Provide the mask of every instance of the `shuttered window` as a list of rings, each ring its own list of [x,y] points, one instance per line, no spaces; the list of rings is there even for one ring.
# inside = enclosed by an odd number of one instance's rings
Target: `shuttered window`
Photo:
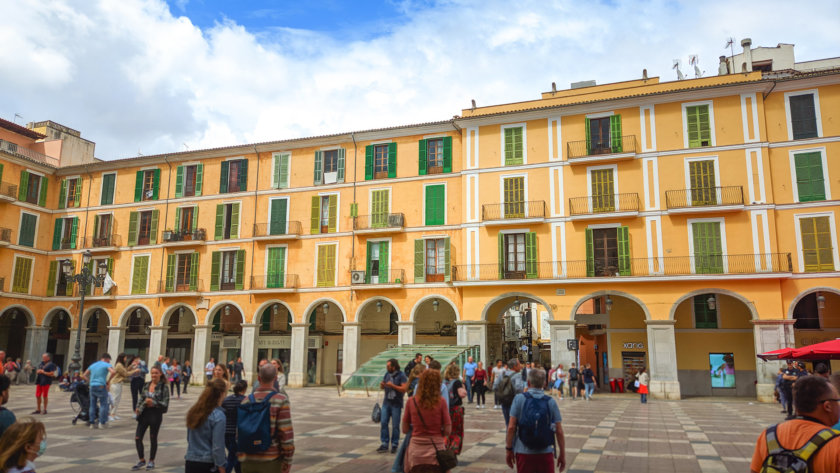
[[[22,246],[34,247],[35,231],[38,219],[36,215],[23,212],[21,214],[21,218],[18,244]]]
[[[378,241],[374,242],[368,241],[367,245],[366,278],[366,283],[372,283],[377,284],[389,282],[389,262],[390,244],[386,241]]]
[[[267,252],[267,264],[266,287],[269,288],[283,288],[285,284],[286,247],[270,247]]]
[[[23,170],[20,175],[20,180],[18,194],[18,200],[42,206],[46,206],[46,198],[48,185],[48,181],[45,177]]]
[[[102,184],[100,201],[100,205],[110,205],[114,203],[115,184],[116,178],[116,173],[111,173],[109,174],[104,174],[102,177]]]
[[[60,209],[64,208],[79,207],[81,202],[81,192],[82,188],[81,183],[81,178],[72,178],[70,179],[62,179],[60,183],[60,187],[58,208]]]
[[[239,237],[240,203],[236,202],[237,203],[217,204],[216,209],[215,225],[214,240],[232,239],[238,239]]]
[[[312,196],[311,201],[311,234],[328,233],[333,233],[337,231],[337,208],[338,194],[332,194],[330,195],[320,195]]]
[[[198,196],[201,196],[201,181],[203,177],[203,164],[197,164],[195,165],[186,165],[178,166],[176,172],[175,198]]]
[[[13,272],[12,292],[25,294],[29,293],[30,283],[32,273],[33,259],[22,257],[15,257],[15,264]]]
[[[822,155],[820,151],[814,152],[799,153],[794,155],[794,160],[798,198],[800,202],[826,200],[825,181],[823,171]]]
[[[220,185],[220,193],[243,192],[247,190],[248,174],[248,159],[233,160],[225,161],[221,162]]]
[[[418,142],[419,152],[418,162],[419,168],[418,173],[421,175],[443,173],[448,173],[452,171],[452,137],[447,136],[442,138],[433,138],[421,140]]]
[[[521,165],[524,161],[524,148],[523,143],[524,127],[511,127],[504,129],[504,153],[505,165]]]
[[[147,294],[147,282],[150,256],[146,255],[134,256],[131,289],[131,294]]]
[[[804,94],[789,96],[789,104],[793,140],[818,137],[818,131],[815,104],[815,97],[813,93]]]
[[[273,187],[278,189],[289,188],[290,159],[292,155],[289,153],[277,153],[273,155]]]
[[[592,169],[590,172],[592,207],[593,212],[611,212],[616,210],[615,201],[615,194],[614,169]]]
[[[154,200],[158,200],[159,196],[160,174],[160,169],[151,169],[145,170],[137,171],[135,181],[135,202]]]
[[[710,112],[709,105],[686,106],[686,117],[688,140],[688,144],[689,148],[705,147],[712,146],[711,137]]]
[[[390,202],[390,191],[387,189],[371,190],[371,228],[386,228],[388,225],[388,221]]]
[[[331,287],[336,285],[335,277],[336,273],[335,265],[336,261],[336,244],[329,244],[327,245],[318,245],[316,284],[317,287]]]
[[[69,217],[65,218],[60,218],[55,221],[53,237],[53,250],[68,249],[75,249],[77,243],[78,221],[78,217]]]
[[[691,161],[688,163],[689,167],[689,177],[691,204],[693,206],[715,205],[717,203],[716,190],[715,164],[714,160],[704,160],[700,161]]]
[[[693,297],[693,307],[695,324],[695,328],[718,328],[717,315],[717,307],[715,304],[715,308],[710,308],[709,299],[715,296],[712,294],[704,294]]]
[[[282,235],[287,233],[287,228],[288,202],[288,198],[280,198],[270,200],[269,225],[269,235]]]
[[[712,274],[723,273],[723,255],[720,222],[692,222],[694,268],[696,273],[701,274]]]
[[[425,186],[425,225],[445,225],[445,191],[446,187],[443,183],[438,185],[431,185]]]
[[[510,178],[504,178],[503,182],[504,214],[504,218],[521,218],[525,217],[525,198],[524,177],[512,177]]]
[[[804,272],[814,272],[835,271],[834,253],[832,245],[830,217],[826,216],[799,218],[802,247],[802,253]]]

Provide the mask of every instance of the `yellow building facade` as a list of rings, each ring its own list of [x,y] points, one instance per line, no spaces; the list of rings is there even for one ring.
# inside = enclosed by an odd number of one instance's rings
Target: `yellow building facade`
[[[62,276],[67,259],[78,273],[85,250],[92,253],[91,269],[110,276],[116,285],[107,294],[99,287],[87,295],[82,320],[85,363],[103,351],[141,354],[151,362],[161,354],[192,362],[197,376],[210,357],[226,361],[241,355],[249,374],[261,358],[281,358],[291,385],[336,384],[389,345],[453,344],[478,346],[484,363],[515,357],[551,364],[592,363],[603,389],[642,366],[650,368],[653,396],[735,395],[771,398],[777,365],[757,361],[755,353],[836,338],[840,333],[837,235],[840,71],[778,75],[759,71],[672,82],[651,78],[544,93],[539,100],[463,110],[461,116],[447,121],[267,143],[62,166],[37,150],[46,135],[6,126],[0,139],[1,184],[0,277],[4,277],[0,305],[0,344],[11,356],[34,360],[44,351],[54,352],[66,366],[74,347],[80,295]]]

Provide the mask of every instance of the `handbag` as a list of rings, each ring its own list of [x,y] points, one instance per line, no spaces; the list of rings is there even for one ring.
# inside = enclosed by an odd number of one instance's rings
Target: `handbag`
[[[441,471],[447,471],[456,467],[458,463],[457,455],[452,447],[449,447],[442,450],[437,448],[437,446],[434,441],[430,439],[436,453],[436,459],[440,467]],[[413,397],[414,404],[424,428],[427,428],[425,422],[421,413],[415,397]]]
[[[378,401],[378,395],[377,397],[377,401],[374,406],[372,410],[371,416],[371,420],[375,423],[380,423],[381,421],[381,407]]]
[[[637,379],[634,383],[634,387],[638,388],[640,387],[640,383]]]

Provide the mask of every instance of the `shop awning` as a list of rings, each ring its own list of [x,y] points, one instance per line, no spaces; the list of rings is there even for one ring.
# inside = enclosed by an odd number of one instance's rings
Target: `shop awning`
[[[773,361],[783,359],[789,359],[789,354],[795,349],[791,348],[784,348],[780,349],[774,350],[764,353],[756,355],[764,361]]]
[[[791,359],[794,360],[819,360],[840,359],[840,339],[837,339],[806,346],[799,348],[785,348],[756,355],[760,358],[766,361]]]

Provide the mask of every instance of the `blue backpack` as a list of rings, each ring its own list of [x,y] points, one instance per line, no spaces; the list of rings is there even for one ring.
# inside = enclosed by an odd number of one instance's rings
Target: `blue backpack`
[[[527,392],[523,394],[525,397],[525,402],[517,422],[517,434],[522,443],[528,448],[534,450],[542,450],[554,445],[555,434],[552,425],[549,407],[549,403],[550,397],[545,395],[540,398],[536,398]]]
[[[278,392],[271,392],[260,402],[256,401],[254,394],[248,395],[249,402],[239,405],[237,409],[237,443],[238,451],[248,454],[259,453],[266,451],[272,445],[271,432],[270,399]]]

